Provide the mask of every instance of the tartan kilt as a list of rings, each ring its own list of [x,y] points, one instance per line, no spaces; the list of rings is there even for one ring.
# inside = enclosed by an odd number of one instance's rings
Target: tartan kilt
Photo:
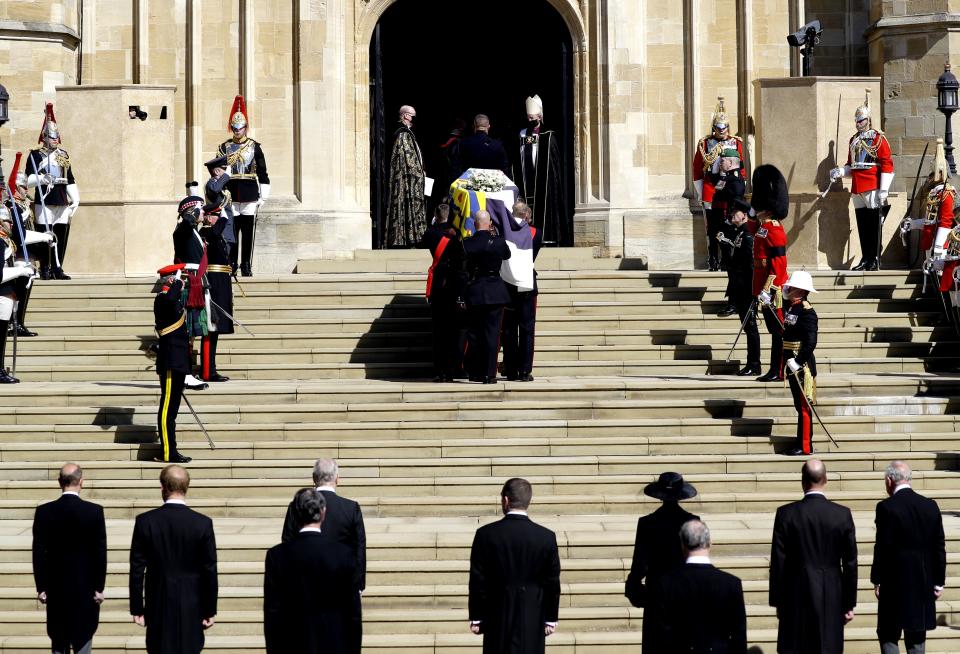
[[[185,324],[187,331],[189,337],[204,336],[208,336],[207,317],[206,308],[188,308],[184,311],[186,315]],[[182,294],[184,305],[186,304],[189,291],[187,283],[185,284]]]

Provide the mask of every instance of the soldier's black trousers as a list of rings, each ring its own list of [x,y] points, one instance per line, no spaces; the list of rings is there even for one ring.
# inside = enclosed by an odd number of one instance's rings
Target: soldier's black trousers
[[[783,373],[784,360],[782,349],[783,343],[781,323],[777,320],[779,315],[776,308],[769,307],[764,307],[762,311],[764,322],[768,332],[771,336],[770,371],[773,371],[782,377]]]
[[[707,209],[706,212],[708,251],[708,255],[711,260],[716,260],[719,265],[721,255],[720,244],[716,237],[718,232],[723,232],[727,226],[724,219],[724,209]]]
[[[503,311],[503,305],[473,305],[468,308],[467,349],[467,371],[469,376],[476,378],[496,378],[497,372],[497,359],[499,348],[499,340]]]
[[[177,453],[176,428],[176,419],[179,411],[184,385],[185,373],[168,370],[160,376],[161,392],[160,405],[158,411],[158,432],[160,436],[163,460],[168,462],[173,454]]]
[[[759,366],[761,362],[761,352],[760,339],[755,310],[750,311],[753,302],[753,298],[749,293],[745,295],[736,293],[735,290],[736,284],[734,279],[734,289],[731,293],[731,300],[734,304],[737,310],[737,314],[742,324],[749,310],[751,314],[750,319],[745,322],[743,330],[747,345],[747,364]]]
[[[432,326],[432,339],[434,374],[440,376],[457,376],[463,368],[463,356],[466,340],[466,332],[464,322],[465,317],[464,312],[458,310],[455,301],[437,299],[430,303]]]
[[[250,264],[252,255],[254,226],[254,216],[250,215],[234,215],[235,231],[235,235],[238,242],[231,247],[230,258],[231,262],[235,267],[238,263],[238,253],[239,255],[239,262],[243,264]]]
[[[503,350],[504,372],[509,377],[515,377],[532,372],[534,354],[537,295],[530,291],[521,293],[514,285],[506,284],[512,300],[504,309],[501,339]]]
[[[869,262],[874,261],[878,259],[880,213],[878,209],[862,208],[857,208],[855,211],[859,239],[863,260]]]

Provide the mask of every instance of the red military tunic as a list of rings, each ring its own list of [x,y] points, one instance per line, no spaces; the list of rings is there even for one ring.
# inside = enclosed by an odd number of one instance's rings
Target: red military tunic
[[[750,230],[753,235],[753,252],[754,262],[752,295],[758,295],[763,289],[769,275],[775,275],[774,286],[781,287],[788,280],[787,267],[786,249],[787,241],[786,234],[780,221],[771,219],[765,219],[760,222],[751,220],[748,224]]]
[[[921,251],[925,251],[933,247],[936,234],[939,228],[953,229],[954,223],[954,211],[956,195],[956,189],[948,184],[938,184],[929,192],[924,213],[924,225],[921,237],[920,246]]]
[[[725,149],[737,149],[741,163],[740,173],[741,179],[747,179],[744,163],[742,139],[733,135],[725,140],[716,139],[712,134],[703,138],[698,142],[693,163],[693,176],[694,182],[702,182],[702,190],[700,200],[705,203],[712,203],[715,189],[709,173],[712,172],[714,163],[719,157],[721,152]]]
[[[883,133],[872,129],[862,133],[853,134],[849,142],[847,165],[850,171],[852,182],[851,194],[860,194],[879,189],[882,173],[894,173],[894,168],[889,144]],[[858,164],[866,166],[858,168]]]

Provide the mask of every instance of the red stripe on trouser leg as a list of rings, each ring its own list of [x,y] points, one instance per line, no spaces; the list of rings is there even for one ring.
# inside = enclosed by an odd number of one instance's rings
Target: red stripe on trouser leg
[[[201,360],[202,376],[204,380],[209,380],[211,374],[210,367],[210,344],[209,337],[202,337],[201,348]]]
[[[800,432],[799,436],[801,441],[801,447],[804,453],[808,454],[812,453],[812,418],[811,411],[805,403],[800,411],[799,422]]]

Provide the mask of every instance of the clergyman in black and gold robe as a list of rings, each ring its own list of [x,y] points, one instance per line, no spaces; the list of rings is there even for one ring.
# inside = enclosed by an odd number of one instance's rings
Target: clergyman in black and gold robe
[[[405,106],[400,109],[401,124],[395,133],[390,163],[390,195],[387,218],[385,248],[417,247],[427,227],[424,191],[425,179],[421,152],[411,128],[415,112],[412,107]]]

